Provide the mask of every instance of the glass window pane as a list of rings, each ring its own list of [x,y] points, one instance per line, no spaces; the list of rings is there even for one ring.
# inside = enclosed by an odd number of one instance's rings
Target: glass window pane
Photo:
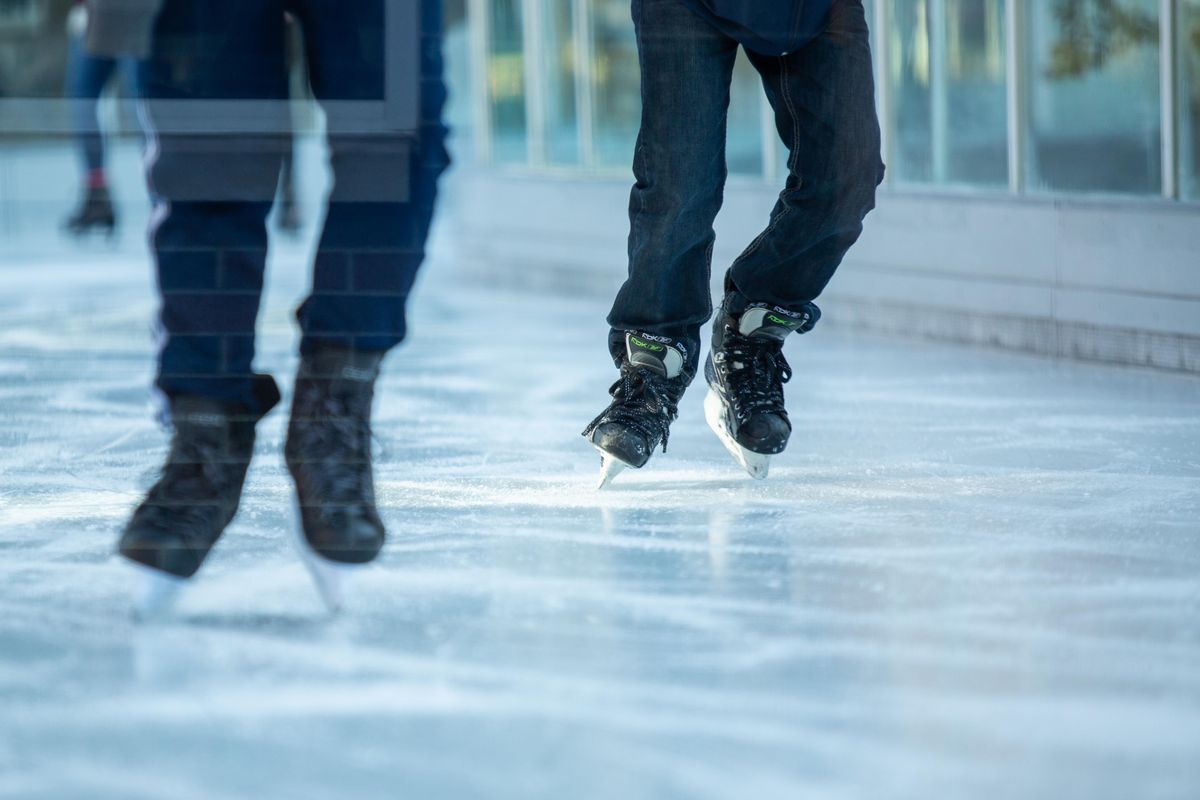
[[[886,67],[891,99],[892,163],[888,166],[897,183],[925,183],[933,180],[931,69],[929,3],[925,0],[890,0],[890,29],[885,33],[889,38],[890,59]]]
[[[732,81],[727,136],[727,159],[729,171],[734,174],[761,176],[763,168],[762,141],[762,104],[765,100],[761,82],[758,74],[743,51],[739,50]]]
[[[497,163],[525,163],[527,159],[527,127],[525,97],[522,19],[519,0],[493,0],[490,4],[487,68],[488,93],[491,121],[491,144],[492,160]]]
[[[948,182],[1004,186],[1008,181],[1005,8],[1004,0],[945,0],[945,115],[941,140],[944,144],[944,163],[938,163],[939,137],[935,136],[935,178],[942,177]]]
[[[1178,41],[1181,80],[1179,104],[1180,112],[1180,139],[1181,195],[1185,200],[1200,201],[1200,0],[1183,0],[1180,11]]]
[[[591,0],[593,42],[592,83],[595,155],[597,164],[604,167],[630,168],[640,120],[641,107],[639,65],[629,0]]]
[[[573,5],[565,0],[541,0],[542,10],[544,64],[541,73],[545,82],[545,156],[548,163],[556,165],[574,165],[579,161],[576,91],[576,59]]]
[[[1161,192],[1161,143],[1158,0],[1053,0],[1028,3],[1030,78],[1029,184],[1032,188],[1053,191],[1090,191],[1153,194]]]
[[[1004,0],[891,0],[891,63],[886,66],[892,101],[893,158],[896,181],[903,183],[965,183],[1001,186],[1007,183],[1007,126]]]

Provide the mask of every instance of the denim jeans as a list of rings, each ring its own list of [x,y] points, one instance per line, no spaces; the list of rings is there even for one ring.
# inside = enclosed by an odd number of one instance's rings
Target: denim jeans
[[[94,56],[85,51],[80,37],[72,35],[69,40],[65,96],[71,100],[72,120],[75,136],[85,168],[90,171],[99,170],[105,167],[104,141],[97,117],[98,100],[115,75],[119,73],[126,98],[131,101],[137,97],[137,61],[131,58],[117,59]]]
[[[638,330],[682,340],[691,356],[693,374],[699,350],[699,328],[711,317],[710,270],[715,236],[712,225],[721,205],[727,172],[725,150],[730,87],[738,44],[678,0],[633,0],[633,13],[641,65],[642,119],[634,157],[635,184],[631,193],[628,276],[608,317],[614,359],[621,330]],[[784,56],[767,56],[747,51],[773,109],[776,128],[788,150],[788,178],[766,226],[729,268],[725,285],[745,300],[799,309],[819,296],[860,234],[883,174],[868,29],[861,0],[834,0],[827,28],[806,46]]]
[[[167,0],[156,23],[152,53],[142,70],[151,137],[149,183],[157,204],[151,234],[161,299],[158,386],[168,397],[183,394],[205,396],[255,413],[263,411],[262,380],[253,373],[256,319],[262,290],[268,242],[266,223],[291,135],[287,104],[275,102],[288,97],[283,10],[294,13],[303,31],[309,83],[328,114],[330,165],[334,181],[313,268],[312,291],[297,312],[304,355],[329,344],[364,351],[387,351],[406,337],[406,301],[421,263],[435,205],[438,178],[448,164],[442,113],[446,98],[441,53],[441,0],[422,0],[420,74],[403,77],[420,84],[420,135],[367,129],[337,122],[345,101],[381,101],[384,96],[384,1],[344,2],[336,0]],[[188,100],[233,101],[236,133],[197,132],[210,121],[193,116],[206,106]]]

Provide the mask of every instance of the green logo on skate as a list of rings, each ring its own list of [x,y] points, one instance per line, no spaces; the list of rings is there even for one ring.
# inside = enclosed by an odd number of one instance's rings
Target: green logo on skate
[[[774,314],[768,314],[766,318],[770,323],[790,328],[795,328],[800,325],[800,321],[796,320],[790,320],[782,318]]]
[[[664,350],[664,346],[645,341],[635,336],[630,336],[631,343],[636,346],[654,352],[658,352]]]

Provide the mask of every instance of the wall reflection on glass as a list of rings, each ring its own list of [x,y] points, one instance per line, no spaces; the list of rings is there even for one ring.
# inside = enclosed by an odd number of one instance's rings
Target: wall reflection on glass
[[[523,21],[521,3],[517,0],[491,0],[488,24],[487,88],[491,126],[491,158],[496,163],[525,163],[528,157],[527,144]]]
[[[1182,198],[1195,201],[1200,200],[1200,0],[1182,0],[1178,20],[1177,44],[1179,55],[1179,70],[1181,81],[1179,96],[1180,116],[1180,193]]]
[[[640,122],[641,109],[639,64],[634,31],[631,18],[629,0],[590,0],[592,34],[592,99],[595,123],[594,136],[596,165],[603,167],[629,168]]]
[[[898,181],[910,183],[959,183],[1002,186],[1007,182],[1006,40],[1004,0],[890,0],[893,28],[890,33],[893,57],[887,68],[893,96],[894,170]]]
[[[1045,191],[1072,191],[1156,194],[1162,191],[1159,25],[1159,0],[1121,0],[1115,3],[1092,0],[1052,0],[1028,4],[1030,69],[1028,181],[1031,189]]]
[[[576,22],[573,4],[562,0],[540,0],[540,7],[543,42],[542,47],[542,73],[545,84],[544,94],[545,134],[543,158],[550,165],[576,165],[580,163],[578,98],[577,93],[578,67],[575,33]]]

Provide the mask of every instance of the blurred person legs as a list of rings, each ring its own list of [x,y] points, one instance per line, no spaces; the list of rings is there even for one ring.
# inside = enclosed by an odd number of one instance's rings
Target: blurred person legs
[[[111,235],[115,229],[116,218],[108,187],[105,158],[105,144],[98,118],[98,101],[118,70],[118,59],[90,55],[84,48],[83,36],[86,25],[86,12],[81,4],[72,10],[68,53],[66,95],[72,106],[72,122],[84,169],[84,178],[80,203],[62,225],[71,234],[81,235],[95,228]]]
[[[448,164],[441,115],[445,99],[440,48],[440,2],[423,0],[419,132],[364,131],[343,102],[383,100],[383,3],[377,1],[348,6],[329,0],[299,0],[285,4],[302,25],[312,93],[326,108],[334,185],[315,260],[311,293],[296,313],[302,330],[301,357],[286,448],[288,467],[296,482],[306,557],[330,605],[338,604],[333,568],[372,561],[383,545],[384,531],[375,508],[369,445],[372,391],[384,354],[406,337],[405,303],[421,262],[433,213],[438,177]],[[267,252],[266,221],[277,186],[289,127],[282,2],[212,1],[199,6],[182,0],[168,0],[158,19],[144,83],[156,154],[148,175],[158,205],[151,238],[158,271],[162,339],[157,384],[173,413],[182,398],[199,398],[219,407],[228,418],[257,422],[280,400],[273,378],[254,373],[255,325]],[[199,543],[210,546],[233,515],[210,515],[210,534]],[[226,482],[230,495],[240,494],[241,483]],[[132,537],[132,522],[122,541],[121,551]],[[208,551],[200,547],[197,565]]]
[[[822,26],[808,42],[783,55],[766,55],[748,48],[749,61],[759,73],[780,134],[789,151],[788,178],[766,227],[729,268],[705,372],[711,391],[705,415],[729,451],[755,477],[765,477],[769,456],[784,450],[791,428],[784,406],[782,386],[792,375],[781,348],[788,333],[810,331],[821,314],[814,303],[861,232],[883,174],[867,24],[861,0],[836,0]],[[663,345],[678,353],[683,363],[674,380],[686,386],[698,369],[701,326],[713,315],[709,286],[714,233],[712,225],[722,203],[726,175],[725,138],[730,86],[739,40],[679,0],[634,0],[633,11],[642,69],[643,117],[634,158],[635,183],[630,200],[629,272],[610,313],[610,351],[619,368],[644,373],[633,339]],[[630,395],[617,382],[610,407],[584,434],[603,452],[621,458],[606,442],[619,437],[605,418],[652,448],[660,443],[624,421]],[[635,405],[629,412],[645,421],[647,414]]]

